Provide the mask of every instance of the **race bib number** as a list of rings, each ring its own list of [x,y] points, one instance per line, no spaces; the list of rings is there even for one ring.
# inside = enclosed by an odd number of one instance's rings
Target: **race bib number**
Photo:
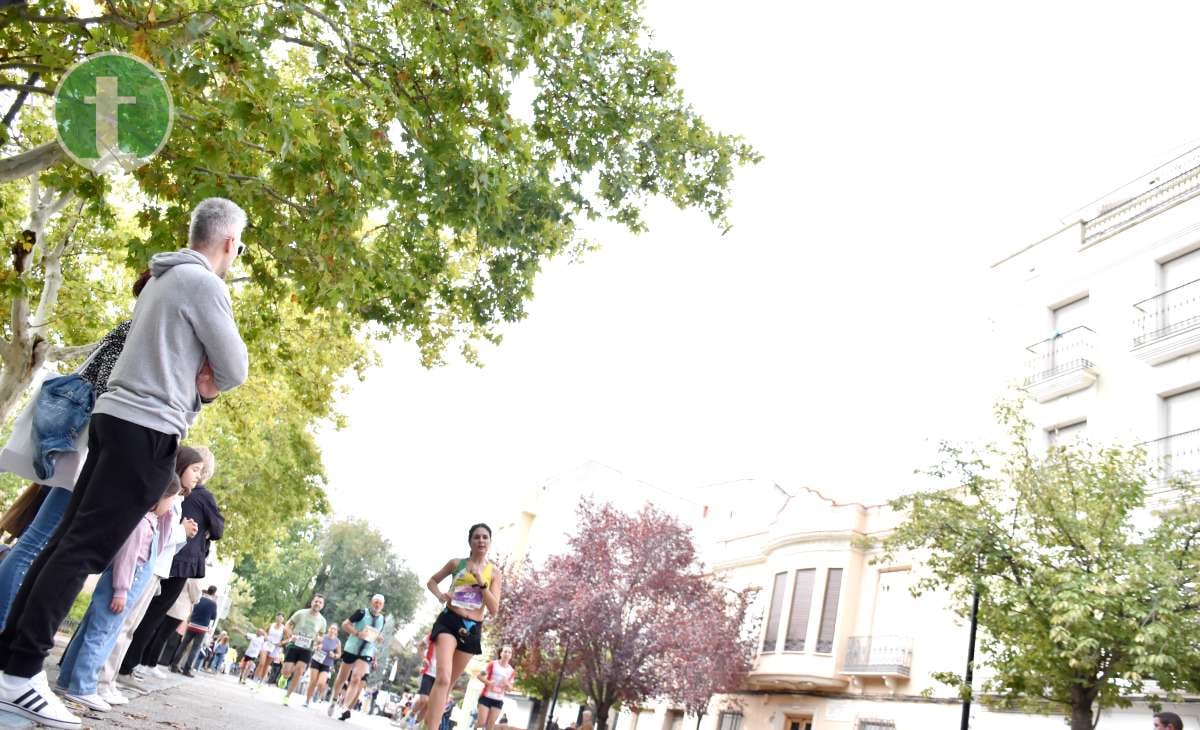
[[[323,663],[328,653],[323,650],[315,650],[312,656],[312,660],[318,663]]]
[[[452,595],[451,606],[470,610],[478,610],[483,608],[483,588],[475,586],[470,586],[457,589]]]
[[[301,649],[309,649],[312,645],[313,639],[311,636],[300,634],[295,634],[292,638],[292,645]]]
[[[372,626],[368,626],[363,628],[360,632],[361,639],[366,642],[374,642],[379,635],[379,630]]]

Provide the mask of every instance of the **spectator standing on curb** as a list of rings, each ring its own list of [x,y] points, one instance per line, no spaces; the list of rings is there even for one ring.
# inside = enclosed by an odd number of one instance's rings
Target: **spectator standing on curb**
[[[215,472],[215,458],[206,446],[187,450],[188,472],[181,476],[181,481],[190,482],[181,510],[184,520],[197,525],[185,544],[176,554],[170,563],[168,576],[161,581],[162,591],[153,601],[134,637],[120,670],[123,675],[144,675],[147,670],[159,677],[167,676],[164,670],[155,670],[159,664],[168,665],[173,654],[163,650],[178,627],[178,623],[166,619],[167,612],[175,603],[189,579],[205,577],[205,557],[209,551],[208,543],[209,539],[220,539],[224,530],[224,520],[211,493],[204,485]],[[188,615],[179,616],[177,611],[173,617],[186,620]],[[198,600],[198,593],[191,601],[187,609]],[[146,669],[135,671],[139,663]]]
[[[98,687],[98,692],[105,701],[112,705],[128,704],[128,699],[117,688],[115,683],[120,667],[133,646],[133,641],[137,630],[147,614],[159,599],[157,593],[163,579],[167,578],[175,554],[198,530],[198,526],[194,520],[182,518],[182,501],[199,482],[203,465],[198,451],[189,447],[180,447],[176,459],[176,470],[181,486],[181,494],[174,499],[171,510],[171,531],[155,560],[150,584],[135,604],[128,608],[116,644],[101,670]],[[136,651],[139,658],[143,650],[140,646]],[[168,603],[163,609],[164,613],[169,607]]]
[[[223,668],[226,656],[229,650],[229,637],[227,632],[222,631],[214,645],[211,659],[208,667],[210,672],[221,673]]]
[[[57,630],[89,574],[103,572],[148,510],[158,501],[173,472],[177,447],[200,408],[202,398],[210,399],[243,383],[248,373],[248,354],[233,317],[230,296],[223,280],[235,258],[245,249],[240,239],[247,220],[244,212],[229,200],[214,198],[203,200],[193,212],[189,229],[189,249],[156,255],[150,265],[152,278],[138,299],[124,349],[109,378],[108,390],[95,404],[89,426],[89,452],[60,526],[29,570],[10,609],[11,617],[0,636],[0,708],[52,727],[79,728],[80,722],[50,690],[43,666]]]
[[[193,677],[192,667],[198,653],[202,648],[206,635],[217,619],[218,607],[216,602],[217,586],[211,584],[193,608],[185,630],[185,637],[170,662],[170,670],[175,673],[181,673],[187,677]]]

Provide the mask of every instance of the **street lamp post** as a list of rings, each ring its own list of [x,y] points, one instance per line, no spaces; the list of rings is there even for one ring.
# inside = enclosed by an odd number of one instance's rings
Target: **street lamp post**
[[[960,726],[960,730],[969,730],[971,698],[973,690],[972,682],[977,630],[977,617],[981,595],[977,584],[973,592],[972,608],[971,613],[967,662],[965,674],[966,693],[963,700],[962,714]]]

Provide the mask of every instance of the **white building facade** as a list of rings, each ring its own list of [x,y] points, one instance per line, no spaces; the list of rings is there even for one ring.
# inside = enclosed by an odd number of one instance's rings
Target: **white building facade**
[[[1020,372],[1020,359],[1025,358],[1021,384],[1036,404],[1028,411],[1048,442],[1077,433],[1094,442],[1145,443],[1149,456],[1173,474],[1191,473],[1200,466],[1200,166],[1166,177],[1161,173],[1136,182],[1119,193],[1113,203],[1104,204],[1090,220],[1077,222],[997,263],[997,328],[1013,372]]]

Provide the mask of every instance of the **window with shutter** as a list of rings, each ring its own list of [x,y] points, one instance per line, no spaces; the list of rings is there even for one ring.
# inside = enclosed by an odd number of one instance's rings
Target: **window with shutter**
[[[805,643],[811,610],[811,606],[815,575],[815,569],[796,570],[795,575],[791,606],[788,625],[784,647],[785,651],[804,651]]]
[[[775,576],[772,596],[763,644],[762,652],[774,652],[776,648],[783,604],[787,573],[780,573]]]
[[[816,646],[816,652],[823,653],[831,653],[833,649],[842,576],[842,569],[828,569],[819,633]]]

